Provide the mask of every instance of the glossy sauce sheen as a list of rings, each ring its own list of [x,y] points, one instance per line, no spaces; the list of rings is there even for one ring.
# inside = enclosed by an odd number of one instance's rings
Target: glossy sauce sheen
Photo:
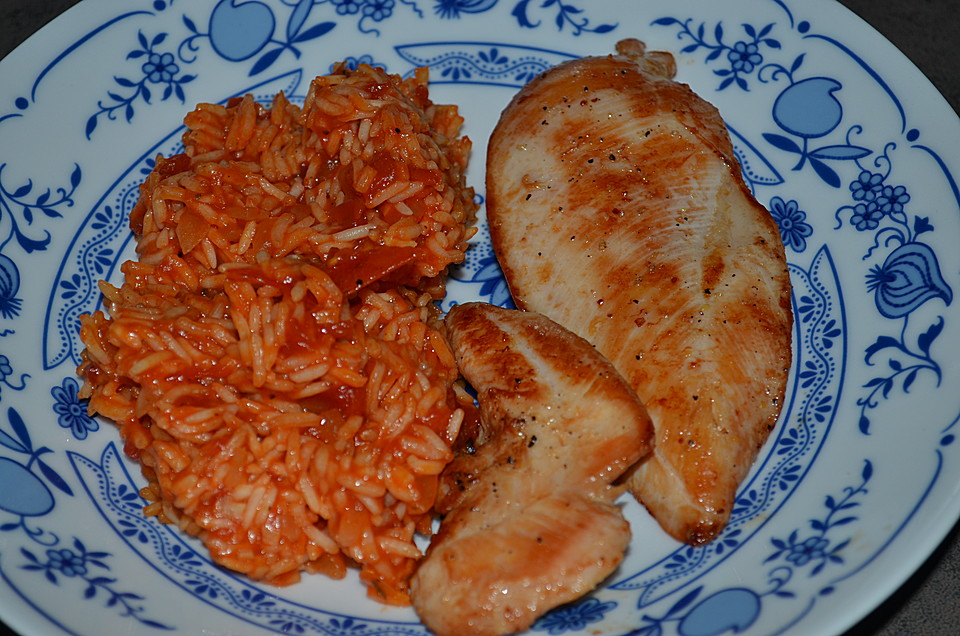
[[[440,636],[505,634],[523,630],[546,611],[589,592],[619,565],[631,537],[629,526],[613,500],[624,490],[611,484],[651,449],[653,429],[645,408],[617,371],[590,344],[542,316],[478,303],[454,306],[444,322],[462,375],[477,389],[482,425],[472,443],[473,451],[460,452],[444,473],[437,508],[447,514],[411,581],[411,600],[423,622]]]
[[[645,404],[656,428],[656,451],[633,472],[629,486],[672,537],[694,544],[712,539],[727,523],[737,488],[778,418],[791,362],[790,288],[784,251],[775,222],[745,187],[724,124],[715,108],[672,79],[676,67],[670,54],[645,52],[641,42],[630,40],[618,44],[619,55],[578,59],[558,66],[528,84],[505,110],[490,140],[487,165],[487,211],[493,244],[518,307],[541,312],[594,344],[628,380]]]

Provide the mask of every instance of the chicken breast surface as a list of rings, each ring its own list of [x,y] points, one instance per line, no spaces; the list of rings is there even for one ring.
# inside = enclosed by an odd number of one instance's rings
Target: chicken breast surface
[[[694,544],[712,539],[727,523],[737,489],[778,418],[791,362],[791,325],[790,288],[783,246],[775,222],[744,185],[728,134],[717,110],[672,78],[676,68],[669,53],[645,52],[643,43],[631,39],[618,44],[618,55],[580,59],[559,65],[526,85],[506,108],[490,140],[487,161],[487,211],[494,248],[518,307],[540,312],[594,344],[634,387],[651,415],[656,429],[656,449],[630,477],[629,487],[672,537]]]
[[[453,307],[446,318],[449,337],[463,375],[477,391],[483,426],[471,452],[461,453],[448,468],[445,476],[452,490],[446,498],[448,512],[411,581],[411,600],[425,625],[440,636],[506,634],[526,629],[545,611],[586,594],[609,575],[621,561],[632,534],[614,500],[624,489],[611,484],[651,448],[653,427],[641,402],[617,371],[585,341],[538,314],[508,310],[477,302]]]

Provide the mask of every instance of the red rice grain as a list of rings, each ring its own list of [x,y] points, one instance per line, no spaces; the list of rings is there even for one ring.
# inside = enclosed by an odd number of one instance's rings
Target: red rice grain
[[[123,264],[124,285],[101,284],[108,316],[100,311],[81,318],[83,397],[90,399],[90,411],[115,421],[130,457],[138,459],[148,480],[146,512],[201,538],[219,564],[279,586],[297,581],[303,570],[342,578],[348,566],[357,565],[372,597],[387,603],[407,604],[407,581],[420,554],[413,535],[429,532],[438,474],[452,457],[451,447],[464,417],[454,386],[458,370],[438,326],[434,301],[444,294],[443,274],[449,265],[462,261],[476,212],[472,190],[463,184],[470,142],[457,136],[462,120],[453,106],[435,105],[428,99],[425,70],[405,81],[363,64],[354,72],[341,65],[331,75],[314,79],[301,110],[280,94],[267,109],[248,96],[220,105],[202,104],[185,117],[184,153],[157,160],[130,218],[139,259]]]

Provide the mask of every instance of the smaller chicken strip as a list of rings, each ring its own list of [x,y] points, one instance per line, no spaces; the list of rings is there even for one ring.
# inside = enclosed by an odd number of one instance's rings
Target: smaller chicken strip
[[[440,636],[509,634],[528,628],[544,612],[588,593],[618,566],[631,539],[630,527],[613,500],[623,491],[613,482],[652,448],[653,428],[643,404],[615,368],[588,343],[540,314],[502,309],[481,302],[454,306],[444,321],[461,372],[478,393],[482,425],[472,452],[464,452],[449,465],[445,478],[448,489],[441,498],[449,511],[411,581],[411,602],[426,626]]]

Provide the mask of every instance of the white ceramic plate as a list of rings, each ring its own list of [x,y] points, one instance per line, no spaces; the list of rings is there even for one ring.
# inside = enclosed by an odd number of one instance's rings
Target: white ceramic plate
[[[900,53],[840,6],[828,1],[732,0],[710,3],[694,0],[607,1],[565,0],[136,0],[87,0],[44,29],[0,64],[0,489],[0,617],[23,634],[158,634],[172,629],[191,634],[423,634],[411,610],[383,607],[368,600],[355,577],[340,582],[314,577],[286,590],[262,586],[215,568],[195,542],[140,516],[139,471],[124,458],[113,426],[88,418],[77,399],[78,315],[98,308],[97,279],[118,279],[118,263],[132,254],[125,218],[155,154],[176,151],[181,118],[193,104],[250,92],[263,99],[280,90],[301,98],[310,78],[340,59],[372,62],[404,75],[420,64],[432,66],[434,100],[459,104],[476,149],[469,179],[482,196],[484,143],[500,111],[520,85],[549,66],[570,57],[611,52],[617,39],[634,36],[677,55],[680,78],[718,106],[729,125],[748,183],[780,223],[795,288],[796,354],[784,416],[740,494],[729,528],[711,545],[690,549],[667,538],[636,503],[624,502],[636,535],[626,561],[601,591],[539,620],[532,632],[695,636],[738,630],[748,634],[824,634],[842,631],[882,601],[920,564],[957,520],[960,497],[958,470],[960,317],[952,294],[960,288],[959,124],[945,102]],[[479,298],[501,304],[510,302],[483,231],[445,301]]]

